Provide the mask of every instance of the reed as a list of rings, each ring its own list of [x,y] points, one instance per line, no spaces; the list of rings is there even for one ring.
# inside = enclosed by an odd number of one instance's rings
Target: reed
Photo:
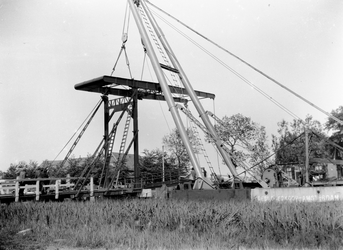
[[[199,249],[203,248],[220,249],[226,249],[241,246],[253,248],[273,248],[277,247],[298,248],[318,248],[337,249],[343,246],[343,202],[308,203],[294,202],[271,202],[261,203],[252,201],[238,202],[233,201],[211,202],[193,202],[170,200],[145,200],[132,199],[119,201],[109,200],[93,202],[27,203],[14,203],[0,208],[0,245],[15,244],[16,239],[21,236],[14,233],[30,228],[30,238],[43,244],[49,244],[55,240],[60,239],[59,243],[66,246],[95,248],[100,247],[118,249]]]

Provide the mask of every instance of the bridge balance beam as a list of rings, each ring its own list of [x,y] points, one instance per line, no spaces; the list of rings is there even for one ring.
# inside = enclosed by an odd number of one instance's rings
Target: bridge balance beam
[[[134,90],[126,90],[118,87],[124,86],[139,90],[139,99],[146,99],[159,100],[163,101],[165,100],[159,83],[124,78],[108,76],[102,76],[97,78],[77,84],[73,87],[77,90],[79,90],[104,94],[109,94],[128,97],[132,96]],[[186,95],[188,96],[186,89],[178,87],[169,86],[171,93],[175,94]],[[214,94],[200,91],[194,91],[198,97],[214,99],[215,95]],[[185,102],[185,99],[181,98],[173,98],[180,102]]]

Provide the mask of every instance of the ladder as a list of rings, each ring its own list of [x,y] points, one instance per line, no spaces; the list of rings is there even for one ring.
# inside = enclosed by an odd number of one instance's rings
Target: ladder
[[[208,135],[211,140],[211,141],[213,144],[216,139],[217,138],[213,138],[212,134],[209,133],[204,125],[203,125],[193,116],[189,110],[179,104],[177,104],[176,107],[178,108],[185,114],[200,128],[204,131],[204,133]],[[228,148],[226,147],[224,143],[222,145],[221,143],[221,148],[229,155],[232,157],[233,156]],[[267,188],[268,186],[263,180],[257,179],[255,176],[255,178],[262,187]],[[248,167],[242,160],[240,165],[244,170],[248,171]]]
[[[171,76],[175,86],[181,87],[179,81],[178,81],[175,73],[179,74],[178,70],[175,69],[170,66],[170,62],[165,54],[164,50],[162,49],[161,45],[156,37],[155,32],[154,32],[142,6],[139,6],[139,11],[144,22],[151,37],[165,64],[160,63],[161,68],[165,69],[171,72]]]
[[[101,175],[99,180],[99,184],[100,184],[104,174],[104,170],[108,165],[110,161],[114,144],[115,135],[116,135],[117,128],[122,118],[123,117],[129,103],[126,104],[126,108],[122,111],[116,123],[114,123],[110,133],[109,134],[108,148],[107,155],[106,154],[106,145],[104,138],[101,142],[96,150],[92,156],[92,160],[90,164],[88,164],[82,172],[80,177],[77,181],[75,186],[77,186],[80,182],[82,177],[83,178],[86,174],[86,178],[89,178],[88,177],[92,171],[96,162],[104,155],[106,157]],[[84,179],[84,180],[81,184],[80,188],[76,195],[76,198],[79,193],[84,185],[86,179]],[[114,113],[114,111],[110,116],[111,119]],[[98,152],[100,148],[101,146],[101,149],[99,153]]]
[[[111,158],[112,158],[112,154],[113,150],[115,137],[117,129],[117,126],[115,126],[115,129],[113,133],[110,133],[109,139],[108,141],[107,152],[105,153],[106,157],[105,162],[105,166],[109,166]]]
[[[60,165],[60,169],[63,168],[64,165],[73,151],[76,146],[86,130],[91,122],[93,118],[97,112],[103,101],[101,100],[97,106],[89,119],[78,136],[70,149],[64,159]]]
[[[121,156],[124,152],[125,147],[127,139],[128,133],[129,128],[132,117],[132,105],[130,104],[127,109],[127,118],[125,123],[123,135],[122,140],[121,142],[118,156],[117,161],[118,163],[120,160]]]
[[[78,191],[75,196],[75,197],[79,197],[78,196],[84,186],[87,179],[92,172],[94,168],[95,164],[102,156],[102,155],[106,154],[106,144],[103,139],[93,155],[93,158],[90,164],[89,163],[83,171],[75,186],[77,186],[82,178],[83,178],[85,174],[86,176],[81,184]],[[117,128],[125,112],[125,110],[123,110],[116,123],[114,123],[110,133],[109,136],[109,148],[107,152],[108,154],[104,164],[103,170],[100,177],[99,182],[100,184],[103,177],[104,170],[107,165],[105,165],[108,161],[108,164],[111,157],[113,148],[115,135],[117,130]],[[95,156],[97,152],[103,143],[105,143],[104,144],[96,157]]]
[[[121,171],[124,164],[125,159],[135,139],[137,135],[137,132],[132,139],[130,143],[122,157],[120,161],[118,160],[117,162],[116,171],[113,175],[113,177],[116,176],[116,178],[112,178],[111,182],[107,188],[107,193],[113,185],[114,181],[115,183],[114,187],[116,188],[118,186],[119,176]]]
[[[209,168],[211,173],[215,180],[219,183],[219,179],[216,173],[215,172],[210,160],[208,156],[204,146],[201,139],[197,128],[194,122],[192,121],[191,120],[191,125],[196,138],[200,146],[207,164]]]
[[[126,112],[128,107],[131,104],[127,102],[126,107],[121,113],[117,121],[113,126],[111,133],[109,135],[109,139],[108,143],[109,143],[107,148],[108,148],[107,152],[105,153],[106,157],[104,165],[104,169],[108,167],[110,163],[110,161],[112,157],[113,148],[114,144],[114,140],[116,135],[117,128],[120,122],[123,117],[125,112]],[[101,176],[100,183],[102,178]],[[106,145],[105,146],[106,148]]]
[[[128,152],[123,155],[127,139],[128,133],[129,128],[132,117],[132,104],[130,104],[127,109],[127,118],[125,123],[123,135],[119,151],[116,163],[116,170],[114,176],[116,176],[116,182],[115,186],[117,187],[118,183],[118,181],[122,166],[124,163],[124,161]],[[112,181],[108,188],[110,188],[113,183],[113,181]]]

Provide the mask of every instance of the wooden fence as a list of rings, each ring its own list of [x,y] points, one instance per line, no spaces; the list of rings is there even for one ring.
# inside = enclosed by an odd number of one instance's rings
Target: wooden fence
[[[17,179],[10,179],[0,180],[0,195],[6,196],[13,195],[15,196],[15,202],[19,201],[20,194],[20,190],[24,188],[23,195],[30,195],[35,194],[35,198],[38,202],[42,193],[42,191],[48,189],[50,193],[55,193],[55,199],[59,199],[60,193],[67,189],[72,191],[75,184],[70,182],[70,180],[79,179],[75,177],[70,177],[68,176],[64,178],[48,178],[26,179],[20,179],[18,176]],[[94,184],[93,177],[90,177],[90,182],[89,186],[90,196],[91,200],[93,200],[94,194]],[[52,184],[46,184],[41,185],[40,182],[45,182],[47,181],[56,183]],[[64,184],[62,184],[62,180],[66,180]],[[35,184],[26,184],[29,182]]]

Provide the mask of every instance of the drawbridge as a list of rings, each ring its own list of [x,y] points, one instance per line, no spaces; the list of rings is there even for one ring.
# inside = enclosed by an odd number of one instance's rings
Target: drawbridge
[[[138,106],[139,100],[149,100],[166,101],[165,97],[159,83],[144,81],[108,76],[103,76],[74,85],[76,90],[99,93],[102,94],[102,98],[104,103],[104,151],[107,152],[107,155],[111,155],[114,143],[111,138],[109,126],[113,113],[126,111],[128,104],[132,107],[129,114],[133,120],[133,134],[135,135],[132,142],[133,143],[134,159],[134,178],[138,180],[141,176],[139,162],[139,139]],[[172,97],[173,102],[183,103],[187,102],[187,91],[183,88],[172,86],[168,86],[170,93],[181,95],[181,97]],[[200,91],[193,91],[198,97],[214,99],[215,95],[214,94]],[[109,160],[107,160],[104,172],[108,175]],[[125,126],[124,138],[127,137],[127,130],[128,126]],[[120,155],[123,150],[123,146],[124,142],[122,141],[120,149]],[[120,96],[119,98],[113,99],[109,99],[109,96]],[[104,186],[108,186],[107,182]]]
[[[200,189],[204,187],[213,188],[204,177],[202,169],[193,149],[180,116],[176,103],[186,103],[190,100],[194,105],[203,123],[213,139],[213,143],[221,155],[233,176],[238,176],[229,154],[222,147],[223,143],[218,137],[215,130],[199,100],[201,98],[206,98],[215,99],[215,94],[194,90],[181,66],[171,48],[146,4],[144,1],[128,1],[131,12],[134,18],[140,34],[144,51],[149,58],[158,82],[153,82],[110,76],[103,76],[74,85],[76,90],[99,93],[102,95],[102,99],[104,103],[104,141],[103,152],[106,160],[103,172],[104,176],[104,187],[111,188],[114,179],[118,179],[120,168],[119,163],[117,164],[116,176],[109,177],[109,162],[108,158],[111,155],[113,146],[113,134],[110,130],[109,125],[113,113],[126,111],[128,104],[131,107],[130,114],[133,120],[133,133],[134,137],[130,145],[133,145],[134,157],[134,179],[140,179],[139,157],[138,100],[155,100],[167,102],[168,107],[176,127],[180,134],[182,140],[190,159],[191,164],[195,171],[198,178],[195,183],[195,188]],[[128,66],[129,65],[125,48],[125,44],[128,38],[127,32],[122,35],[122,42],[123,42],[119,56],[124,50]],[[121,97],[110,101],[109,99],[112,95]],[[112,72],[114,72],[118,59]]]
[[[187,112],[185,113],[185,107],[180,108],[179,103],[186,103],[191,102],[196,110],[201,121],[192,120],[210,139],[223,161],[230,171],[233,177],[233,184],[236,181],[241,182],[233,161],[237,162],[217,134],[215,129],[209,118],[214,116],[204,109],[198,98],[209,98],[214,99],[214,94],[194,90],[192,85],[157,22],[147,4],[159,9],[148,1],[140,0],[128,0],[128,5],[139,32],[144,52],[148,57],[155,73],[158,82],[153,82],[134,80],[130,72],[131,79],[108,76],[104,76],[75,85],[76,90],[101,93],[104,104],[104,145],[103,149],[106,160],[104,170],[104,186],[109,188],[113,184],[114,176],[108,179],[108,159],[112,152],[113,144],[113,136],[109,129],[109,122],[112,116],[113,112],[125,111],[130,104],[130,115],[133,119],[133,140],[129,145],[133,144],[134,152],[134,179],[140,179],[140,173],[138,155],[138,130],[138,100],[142,100],[147,99],[151,100],[166,101],[175,125],[179,132],[190,159],[191,164],[194,168],[197,178],[194,187],[195,189],[212,188],[211,184],[207,185],[199,162],[193,150],[179,113],[180,109],[189,118],[194,117]],[[221,47],[220,48],[278,85],[320,110],[321,109],[300,96],[277,81]],[[119,57],[124,50],[127,64],[129,64],[125,48],[125,44],[128,38],[128,33],[123,31],[129,27],[124,27],[123,30],[121,51]],[[250,82],[246,80],[244,81],[265,96],[267,95]],[[257,179],[258,183],[265,188],[269,187],[267,183],[262,179]],[[122,140],[119,154],[125,156],[123,145],[125,144],[125,139]],[[241,161],[241,166],[247,173],[251,167]],[[109,100],[108,95],[120,96],[120,99]],[[118,163],[116,172],[117,180],[120,172],[120,163]],[[271,98],[270,99],[277,105],[287,111],[289,111],[280,104]],[[125,130],[123,138],[127,137],[127,127],[125,124]],[[112,73],[114,72],[118,59],[113,69]],[[211,173],[214,168],[210,167]],[[343,123],[339,119],[338,122]]]
[[[214,188],[213,183],[207,181],[189,140],[185,126],[180,116],[181,112],[185,113],[188,118],[206,134],[228,168],[233,177],[233,185],[237,181],[242,188],[240,177],[233,163],[234,157],[226,147],[224,142],[219,138],[214,127],[209,118],[213,118],[220,122],[214,115],[204,110],[200,100],[204,98],[215,99],[215,94],[192,89],[192,85],[163,33],[147,5],[150,1],[138,0],[128,0],[128,4],[133,17],[138,28],[144,53],[148,56],[158,82],[137,80],[132,77],[130,69],[130,78],[126,78],[113,76],[119,57],[124,53],[129,66],[125,45],[129,35],[123,29],[122,46],[111,75],[105,75],[79,83],[75,85],[75,90],[100,94],[101,100],[91,117],[62,162],[61,167],[65,164],[95,114],[103,103],[103,113],[104,129],[103,138],[93,154],[91,162],[86,166],[79,177],[75,179],[69,177],[65,177],[62,184],[59,179],[50,179],[13,180],[0,190],[6,191],[0,198],[1,199],[18,201],[28,199],[42,200],[86,197],[90,198],[102,196],[134,195],[141,193],[143,189],[160,187],[164,185],[175,186],[189,182],[178,176],[170,176],[166,180],[159,175],[155,176],[142,176],[139,160],[139,126],[138,113],[139,101],[143,100],[162,101],[166,102],[175,125],[180,135],[197,177],[194,184],[193,189],[209,189]],[[121,178],[125,163],[125,157],[133,147],[134,157],[133,176],[125,179]],[[118,125],[124,120],[124,130],[117,157],[112,165],[114,144],[117,143],[116,136]],[[95,162],[100,159],[104,159],[98,188],[94,187],[93,178]],[[197,121],[182,104],[191,102],[202,122]],[[133,133],[132,140],[128,142],[128,136],[132,120]],[[258,179],[258,183],[265,188],[270,187],[264,180]],[[54,181],[54,184],[40,185],[43,181]],[[115,113],[120,113],[118,120],[113,122]],[[242,163],[242,167],[246,172],[250,167]],[[212,166],[210,166],[211,173],[216,177]],[[280,83],[265,75],[269,79],[280,85]],[[209,158],[205,154],[206,162],[210,164]],[[75,180],[74,184],[70,186],[70,180]],[[41,191],[46,189],[50,189],[49,193]],[[250,65],[255,71],[264,74]],[[249,84],[256,90],[256,86]],[[238,57],[243,63],[247,63]],[[24,194],[20,192],[26,190]]]

